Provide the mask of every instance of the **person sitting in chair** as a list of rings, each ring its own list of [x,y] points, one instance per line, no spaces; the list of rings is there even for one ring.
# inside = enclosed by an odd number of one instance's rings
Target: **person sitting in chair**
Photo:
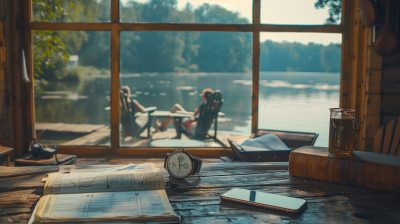
[[[210,88],[205,88],[200,95],[201,97],[202,95],[202,100],[203,102],[195,109],[194,114],[194,115],[198,115],[201,107],[205,105],[207,101],[207,99],[209,95],[214,93],[214,91]],[[184,118],[182,122],[183,126],[192,134],[197,134],[195,133],[197,125],[197,122],[188,118]],[[187,112],[180,104],[176,104],[171,108],[170,112],[174,113],[179,112]],[[166,120],[161,124],[157,124],[159,130],[161,131],[165,130],[168,125],[173,119],[174,118],[169,118]],[[177,134],[175,138],[179,138],[177,137],[180,136],[178,125],[179,126],[178,120],[174,120],[174,125]]]
[[[138,101],[134,99],[132,101],[130,98],[131,92],[129,86],[125,86],[127,85],[123,86],[122,85],[121,89],[127,96],[127,101],[128,105],[127,105],[130,111],[137,112],[143,112],[145,109],[145,107],[141,105]]]

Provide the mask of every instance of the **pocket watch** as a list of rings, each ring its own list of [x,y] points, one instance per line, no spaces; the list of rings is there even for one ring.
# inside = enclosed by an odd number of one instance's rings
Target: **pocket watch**
[[[202,165],[202,159],[198,157],[192,155],[189,151],[182,148],[183,149],[176,149],[171,153],[167,153],[166,157],[165,158],[164,167],[171,176],[175,178],[182,179],[190,175],[194,174],[199,173]]]

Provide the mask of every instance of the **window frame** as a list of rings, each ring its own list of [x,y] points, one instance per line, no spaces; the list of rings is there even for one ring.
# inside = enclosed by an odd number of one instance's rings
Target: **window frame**
[[[209,32],[253,32],[252,67],[252,119],[251,124],[253,134],[258,128],[259,79],[260,65],[260,32],[287,32],[310,33],[338,33],[342,34],[341,60],[340,107],[353,108],[360,106],[360,100],[356,98],[356,90],[357,74],[354,74],[354,67],[357,67],[357,62],[350,60],[358,48],[350,47],[352,43],[356,43],[358,36],[354,34],[356,30],[358,16],[356,1],[342,0],[342,19],[340,25],[278,25],[260,24],[260,0],[253,0],[253,23],[249,24],[196,24],[174,23],[123,23],[119,21],[119,0],[111,0],[111,22],[81,23],[45,22],[32,22],[32,0],[23,0],[24,6],[24,23],[25,33],[24,40],[27,47],[26,54],[28,59],[28,68],[31,81],[33,77],[33,47],[32,30],[59,30],[82,31],[109,31],[111,38],[110,44],[111,52],[111,84],[110,93],[111,105],[110,126],[111,130],[110,137],[111,143],[110,147],[94,146],[58,146],[58,153],[105,156],[162,156],[174,149],[169,147],[163,148],[121,147],[120,142],[119,123],[120,125],[119,90],[120,82],[119,78],[120,44],[120,31],[186,31]],[[28,136],[35,138],[35,114],[33,81],[28,89],[28,96],[26,101],[28,118],[27,117],[27,129],[33,132]],[[233,155],[230,147],[221,147],[217,148],[191,148],[190,151],[199,156],[206,156],[215,157]]]

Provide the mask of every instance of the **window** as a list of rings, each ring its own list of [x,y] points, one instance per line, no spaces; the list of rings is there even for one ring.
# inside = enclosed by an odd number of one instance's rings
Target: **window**
[[[91,154],[112,150],[118,154],[135,154],[148,155],[152,152],[162,154],[174,146],[165,145],[159,149],[150,145],[153,140],[171,138],[175,130],[172,121],[167,128],[167,132],[154,132],[158,122],[164,121],[161,117],[141,115],[135,121],[140,128],[150,123],[150,131],[155,133],[150,139],[146,130],[127,139],[123,131],[126,120],[121,119],[122,103],[119,90],[126,85],[130,90],[129,100],[136,100],[145,108],[155,106],[158,110],[167,111],[177,102],[189,111],[193,111],[201,101],[199,95],[204,88],[218,89],[223,92],[224,100],[217,124],[211,124],[210,132],[218,124],[217,135],[226,140],[229,136],[254,132],[258,128],[300,131],[314,131],[300,128],[303,124],[294,127],[281,124],[287,118],[287,124],[296,122],[292,118],[316,109],[307,107],[320,100],[329,101],[324,107],[338,107],[339,101],[341,40],[345,28],[341,19],[341,1],[332,1],[322,9],[317,0],[302,1],[302,5],[311,9],[313,15],[295,5],[298,1],[277,2],[273,1],[244,0],[226,1],[210,0],[206,1],[116,0],[97,0],[81,2],[66,0],[49,1],[52,5],[46,4],[47,0],[32,0],[32,20],[28,28],[33,31],[33,71],[35,75],[34,93],[35,97],[36,132],[49,128],[48,133],[40,140],[45,143],[55,144],[75,152],[84,149]],[[228,146],[211,141],[205,146],[198,146],[196,150],[209,155],[219,155],[230,154]],[[291,96],[296,96],[296,102],[303,102],[302,109],[292,113],[283,113],[294,110],[284,105]],[[330,44],[308,44],[318,37],[335,40]],[[296,72],[309,72],[297,82],[290,82]],[[285,13],[290,14],[298,10],[294,20],[285,20]],[[300,19],[305,17],[326,19],[313,22]],[[322,79],[317,72],[332,73],[327,79]],[[279,59],[278,53],[287,60]],[[206,147],[215,147],[212,152]],[[301,35],[304,42],[297,40]],[[287,41],[280,43],[276,38]],[[168,132],[167,137],[161,135]]]

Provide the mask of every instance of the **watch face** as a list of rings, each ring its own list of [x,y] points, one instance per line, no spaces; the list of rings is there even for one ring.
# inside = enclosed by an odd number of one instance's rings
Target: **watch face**
[[[192,161],[190,157],[185,153],[181,152],[175,152],[177,153],[172,153],[169,157],[167,161],[167,168],[170,174],[175,177],[178,178],[183,178],[187,176],[191,173],[192,169]]]

